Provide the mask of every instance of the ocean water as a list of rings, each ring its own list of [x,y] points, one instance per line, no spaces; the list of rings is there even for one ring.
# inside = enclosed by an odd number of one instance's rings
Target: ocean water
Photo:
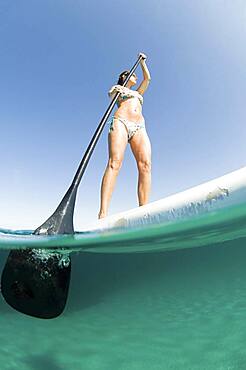
[[[72,276],[69,295],[65,311],[60,317],[52,320],[35,319],[17,312],[7,305],[3,299],[0,300],[0,325],[1,329],[0,370],[163,370],[246,370],[246,212],[245,205],[238,206],[164,227],[159,226],[126,232],[110,233],[104,235],[90,234],[76,234],[74,238],[68,237],[36,238],[30,235],[30,231],[20,231],[0,230],[0,267],[3,268],[9,249],[29,247],[48,248],[58,244],[72,250]]]

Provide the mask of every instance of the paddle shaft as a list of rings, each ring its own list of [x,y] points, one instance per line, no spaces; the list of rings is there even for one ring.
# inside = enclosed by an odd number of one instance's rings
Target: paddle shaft
[[[58,316],[62,313],[66,303],[69,288],[71,267],[71,261],[69,256],[66,257],[66,264],[62,263],[64,255],[58,251],[56,254],[46,254],[40,250],[36,253],[34,249],[28,249],[21,251],[11,251],[9,255],[2,274],[1,283],[1,290],[6,302],[18,311],[34,317],[45,318],[53,318]],[[107,120],[120,93],[117,93],[110,104],[92,138],[79,166],[72,183],[54,213],[40,226],[34,232],[35,235],[70,234],[74,234],[73,218],[76,196],[78,187],[89,160]],[[125,86],[141,60],[141,54],[131,70],[123,85]]]

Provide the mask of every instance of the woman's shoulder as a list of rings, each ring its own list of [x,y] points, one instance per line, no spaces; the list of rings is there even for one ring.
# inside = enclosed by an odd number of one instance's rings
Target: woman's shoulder
[[[123,88],[123,86],[117,84],[115,85],[114,85],[111,87],[109,91],[118,90]]]

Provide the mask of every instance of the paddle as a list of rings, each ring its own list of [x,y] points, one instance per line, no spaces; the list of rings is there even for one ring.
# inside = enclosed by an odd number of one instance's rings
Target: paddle
[[[62,253],[58,246],[56,251],[50,251],[39,249],[33,249],[17,250],[11,251],[7,259],[1,278],[1,291],[3,296],[7,303],[15,309],[25,314],[36,317],[45,319],[57,317],[63,312],[66,302],[69,288],[71,268],[70,255]],[[81,161],[72,183],[55,211],[46,221],[32,233],[37,235],[74,234],[73,217],[76,197],[79,184],[94,149],[109,116],[112,111],[120,92],[118,92],[113,99],[105,113],[95,132]],[[134,72],[143,57],[141,53],[122,86],[125,86]]]

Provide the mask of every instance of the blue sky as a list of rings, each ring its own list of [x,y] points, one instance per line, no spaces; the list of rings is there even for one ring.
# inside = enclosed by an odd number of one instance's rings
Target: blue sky
[[[117,76],[122,70],[131,68],[141,51],[148,55],[147,63],[152,79],[144,98],[143,112],[152,146],[152,189],[150,201],[154,201],[238,169],[245,165],[246,148],[245,75],[246,55],[245,46],[246,24],[246,5],[244,0],[207,0],[202,3],[194,0],[151,0],[104,1],[100,2],[80,0],[7,1],[1,0],[0,5],[0,118],[1,138],[0,227],[19,228],[36,228],[54,211],[71,182],[80,161],[94,132],[110,102],[106,93],[117,80]],[[104,131],[95,149],[81,183],[75,211],[75,226],[77,230],[97,218],[101,180],[107,161],[107,126]],[[109,214],[137,207],[137,172],[135,160],[128,146],[111,203]],[[137,71],[139,83],[142,76],[139,66]]]

